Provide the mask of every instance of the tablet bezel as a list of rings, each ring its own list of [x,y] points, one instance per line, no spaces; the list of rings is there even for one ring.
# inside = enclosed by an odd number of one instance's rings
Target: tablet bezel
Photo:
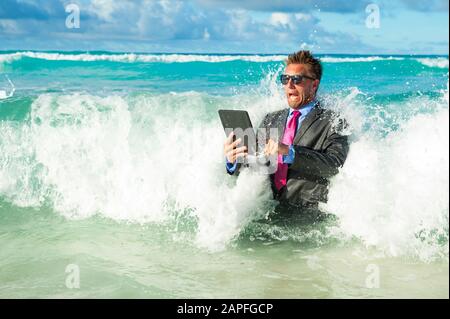
[[[235,136],[233,140],[238,138],[242,138],[243,142],[238,146],[246,145],[249,155],[253,155],[256,154],[256,135],[251,121],[248,112],[244,110],[218,110],[219,116],[227,137],[231,131],[235,132]],[[253,139],[253,143],[249,143],[249,139]]]

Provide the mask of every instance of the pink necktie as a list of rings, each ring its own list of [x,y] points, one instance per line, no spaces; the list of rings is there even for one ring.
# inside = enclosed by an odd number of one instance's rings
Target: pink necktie
[[[292,144],[295,136],[298,119],[301,114],[299,111],[293,111],[291,117],[286,126],[283,137],[281,143],[288,145]],[[277,190],[279,190],[286,185],[287,181],[288,164],[284,164],[282,159],[282,155],[280,153],[278,156],[278,166],[277,170],[275,174],[274,180]]]

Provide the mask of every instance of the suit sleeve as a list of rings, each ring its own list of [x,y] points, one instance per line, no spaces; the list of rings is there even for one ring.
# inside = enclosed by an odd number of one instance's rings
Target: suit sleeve
[[[233,175],[237,176],[239,175],[240,167],[243,165],[240,163],[235,163],[233,167],[229,167],[229,165],[230,164],[226,163],[226,170],[229,175]]]
[[[294,161],[289,168],[297,171],[304,172],[309,175],[313,175],[325,178],[329,178],[337,174],[345,162],[349,149],[348,140],[348,136],[342,135],[337,132],[339,130],[333,129],[330,124],[327,138],[321,151],[314,150],[303,146],[294,145],[295,153]],[[341,121],[339,126],[342,127],[348,125],[343,121]]]

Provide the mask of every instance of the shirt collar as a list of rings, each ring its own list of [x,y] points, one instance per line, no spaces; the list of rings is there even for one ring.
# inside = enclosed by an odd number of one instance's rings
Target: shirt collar
[[[317,103],[317,100],[315,99],[312,101],[300,108],[301,116],[303,117],[307,115]],[[294,111],[297,109],[289,108],[289,116],[291,116],[293,111]]]

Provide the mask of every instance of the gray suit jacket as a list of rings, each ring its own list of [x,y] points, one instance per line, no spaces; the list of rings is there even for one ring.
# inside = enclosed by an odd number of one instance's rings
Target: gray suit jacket
[[[295,159],[293,164],[289,165],[286,187],[277,192],[273,180],[274,174],[270,175],[274,197],[283,204],[287,204],[304,207],[317,207],[318,202],[327,202],[329,179],[335,175],[344,164],[349,150],[348,137],[339,133],[346,125],[345,120],[336,120],[338,115],[330,110],[324,110],[318,103],[303,121],[294,138]],[[266,136],[270,136],[270,129],[278,129],[278,141],[281,141],[289,112],[288,108],[266,115],[259,129],[266,129]]]

